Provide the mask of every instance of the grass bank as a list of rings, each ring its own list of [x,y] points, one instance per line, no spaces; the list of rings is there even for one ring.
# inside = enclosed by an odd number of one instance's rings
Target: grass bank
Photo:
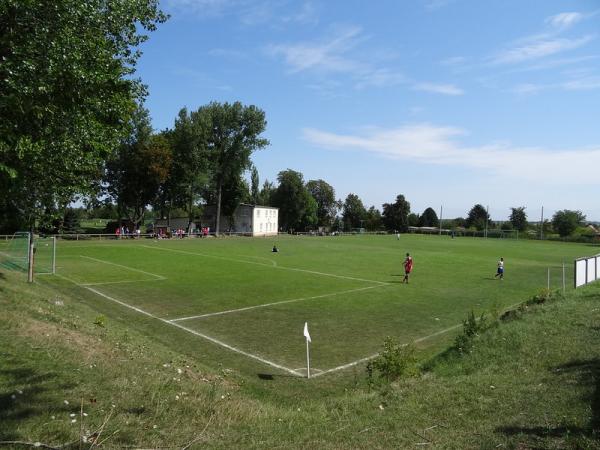
[[[565,298],[531,306],[475,337],[468,353],[449,351],[433,356],[419,354],[423,370],[417,375],[395,383],[369,388],[363,367],[317,384],[292,377],[251,377],[224,365],[219,367],[187,350],[186,346],[174,347],[164,335],[153,337],[124,321],[106,317],[89,302],[83,302],[46,284],[24,285],[21,274],[0,270],[0,441],[43,443],[54,448],[71,442],[70,448],[80,448],[80,435],[85,438],[87,446],[115,447],[226,448],[597,448],[600,423],[600,285],[593,285],[572,293]],[[26,448],[16,442],[5,447]]]

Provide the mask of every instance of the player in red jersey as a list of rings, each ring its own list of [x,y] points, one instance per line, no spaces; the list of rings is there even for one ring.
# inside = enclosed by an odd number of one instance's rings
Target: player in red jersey
[[[404,265],[405,275],[402,282],[408,284],[409,280],[409,276],[413,268],[413,260],[409,253],[406,253],[406,257],[404,261]]]

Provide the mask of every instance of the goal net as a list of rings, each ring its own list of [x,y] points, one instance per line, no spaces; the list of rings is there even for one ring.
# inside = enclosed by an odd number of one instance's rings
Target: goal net
[[[30,232],[17,232],[12,237],[4,248],[0,247],[0,265],[9,269],[16,270],[27,271],[29,267],[29,248],[31,237]],[[33,241],[34,249],[34,273],[41,274],[51,274],[55,273],[55,246],[56,240],[52,237],[34,237]]]
[[[30,233],[26,232],[16,232],[12,237],[5,248],[0,252],[0,260],[3,266],[7,268],[27,271],[29,260],[28,255],[28,251],[30,240]]]

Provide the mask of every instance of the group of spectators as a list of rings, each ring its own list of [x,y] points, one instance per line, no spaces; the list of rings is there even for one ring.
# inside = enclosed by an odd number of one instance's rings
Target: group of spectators
[[[121,226],[116,228],[115,233],[117,239],[126,238],[140,238],[141,232],[140,228],[139,227],[134,230],[130,230],[127,226]]]

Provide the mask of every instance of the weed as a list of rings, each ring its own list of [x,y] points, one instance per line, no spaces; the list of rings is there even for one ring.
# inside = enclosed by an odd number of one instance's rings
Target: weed
[[[387,337],[384,342],[383,347],[383,351],[373,360],[368,363],[366,368],[369,385],[372,386],[376,380],[383,380],[389,383],[398,379],[403,376],[414,372],[416,360],[414,346],[410,344],[399,344],[393,337]]]

